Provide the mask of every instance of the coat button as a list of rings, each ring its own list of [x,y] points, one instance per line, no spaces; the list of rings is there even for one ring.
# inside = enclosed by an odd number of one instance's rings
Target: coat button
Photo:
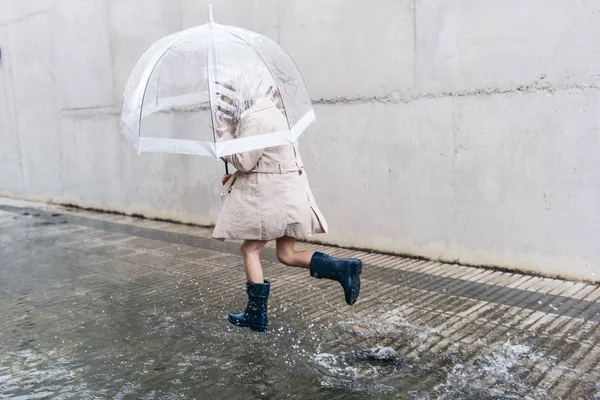
[[[299,175],[302,175],[303,173],[303,171],[301,170],[299,170]]]

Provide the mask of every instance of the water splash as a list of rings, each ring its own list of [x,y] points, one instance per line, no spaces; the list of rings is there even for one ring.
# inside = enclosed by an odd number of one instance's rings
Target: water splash
[[[540,362],[542,355],[531,351],[531,347],[521,344],[512,344],[508,342],[493,347],[490,353],[477,356],[472,363],[458,363],[454,365],[445,382],[437,386],[433,391],[437,399],[444,400],[457,398],[474,399],[496,397],[522,398],[518,396],[527,396],[531,399],[544,400],[548,398],[548,394],[544,390],[536,389],[521,378],[528,369],[529,365]]]
[[[489,347],[479,342],[467,345],[458,343],[439,348],[434,345],[445,339],[439,331],[427,327],[412,324],[404,317],[400,309],[392,309],[382,313],[340,323],[342,331],[338,340],[322,344],[313,358],[313,362],[321,377],[321,384],[324,388],[343,389],[355,392],[378,392],[383,397],[403,394],[412,399],[445,399],[525,398],[543,400],[549,398],[544,390],[537,390],[523,379],[525,372],[530,371],[534,365],[549,364],[542,354],[537,353],[525,344],[505,342]]]
[[[401,309],[395,308],[374,315],[370,315],[357,320],[341,322],[340,326],[347,332],[358,338],[371,339],[382,339],[386,338],[393,339],[397,339],[401,338],[410,341],[405,345],[409,345],[421,351],[430,339],[440,336],[438,330],[424,326],[420,326],[412,324],[406,319],[402,313]]]

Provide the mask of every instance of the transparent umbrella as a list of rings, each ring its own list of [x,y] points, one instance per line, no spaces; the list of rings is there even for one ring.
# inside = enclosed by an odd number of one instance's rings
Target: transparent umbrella
[[[158,40],[142,55],[133,68],[124,93],[120,126],[120,130],[134,145],[139,152],[165,152],[220,157],[252,150],[293,143],[315,119],[305,83],[297,66],[291,58],[277,43],[266,37],[244,29],[214,23],[209,5],[209,22],[204,25],[184,30]],[[256,102],[267,97],[287,119],[288,130],[272,132],[262,132],[250,137],[241,137],[236,128],[238,122]]]

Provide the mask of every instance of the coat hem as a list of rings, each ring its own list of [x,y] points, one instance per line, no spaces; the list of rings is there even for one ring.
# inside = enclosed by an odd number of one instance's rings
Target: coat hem
[[[257,237],[235,237],[231,236],[223,237],[212,235],[212,239],[220,241],[235,240],[243,240],[266,241],[272,241],[276,240],[285,236],[295,238],[293,239],[301,240],[310,238],[316,235],[326,234],[326,231],[321,233],[315,233],[307,235],[286,235],[286,234],[279,236],[271,238]]]

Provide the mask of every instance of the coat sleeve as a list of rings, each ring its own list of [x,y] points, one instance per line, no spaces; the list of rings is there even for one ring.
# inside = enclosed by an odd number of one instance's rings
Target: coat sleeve
[[[259,149],[242,153],[233,154],[225,157],[226,161],[233,165],[240,172],[246,173],[255,168],[260,158],[264,153],[264,149]],[[250,117],[242,120],[239,127],[240,137],[247,137],[262,133],[264,130],[261,123],[255,118]]]

